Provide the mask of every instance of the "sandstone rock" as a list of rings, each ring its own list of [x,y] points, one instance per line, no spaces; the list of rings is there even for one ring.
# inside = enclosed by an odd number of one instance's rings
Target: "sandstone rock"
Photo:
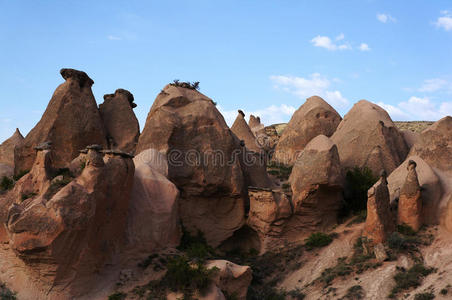
[[[378,244],[374,246],[374,253],[376,258],[378,262],[382,262],[386,260],[388,257],[383,244],[382,243],[378,243]]]
[[[33,164],[36,155],[34,147],[45,141],[49,141],[53,142],[54,149],[54,168],[65,168],[78,154],[79,150],[83,149],[88,145],[96,143],[106,146],[105,130],[93,95],[91,89],[93,82],[86,73],[71,69],[62,69],[60,73],[66,81],[56,89],[51,99],[47,108],[38,124],[34,127],[26,137],[21,145],[17,146],[15,152],[15,169],[16,173],[23,170],[29,170]]]
[[[416,170],[416,161],[410,160],[408,164],[408,173],[405,182],[402,187],[400,193],[398,204],[398,224],[405,224],[411,227],[414,231],[418,231],[422,224],[422,207],[421,190]]]
[[[254,115],[250,115],[249,122],[250,123],[248,123],[251,130],[256,137],[261,133],[263,133],[264,129],[264,124],[262,124],[259,116],[255,117]]]
[[[198,292],[197,291],[193,297],[194,299],[203,300],[226,300],[226,299],[220,288],[218,287],[214,284],[212,284],[210,288],[206,291],[204,295],[202,295]],[[169,300],[178,300],[183,299],[185,298],[183,293],[179,292],[171,292],[167,294],[166,299]]]
[[[163,157],[160,161],[160,167],[152,155],[148,155],[152,148],[141,153],[134,159],[135,167],[135,172],[134,181],[128,214],[128,222],[127,235],[129,246],[136,251],[140,249],[146,253],[151,253],[159,249],[167,247],[175,247],[179,244],[181,233],[178,216],[178,202],[179,192],[175,185],[166,178],[166,174],[160,172],[164,163]],[[162,170],[167,169],[167,165]]]
[[[215,267],[219,269],[214,280],[215,284],[221,289],[224,294],[230,297],[234,297],[239,300],[245,300],[247,295],[248,288],[251,283],[252,277],[252,269],[248,266],[241,266],[225,260],[214,260],[206,262],[206,267],[210,269]]]
[[[41,288],[52,293],[64,292],[67,296],[59,299],[76,298],[90,291],[96,284],[93,276],[111,262],[114,256],[123,247],[125,239],[126,217],[133,181],[134,166],[132,160],[112,153],[103,156],[96,149],[89,149],[87,163],[81,175],[49,197],[42,190],[29,200],[15,203],[10,209],[6,223],[11,247],[25,263]],[[27,177],[34,175],[42,156],[47,157],[52,150],[39,151],[32,171],[15,185],[26,185]],[[47,167],[39,167],[47,171]]]
[[[4,164],[13,168],[14,168],[14,154],[15,148],[23,142],[24,138],[20,132],[19,129],[16,129],[15,133],[9,138],[3,142],[0,146],[0,164]]]
[[[389,234],[395,231],[395,221],[393,220],[393,216],[390,210],[389,193],[387,183],[386,172],[382,170],[380,180],[372,187],[368,190],[367,215],[363,235],[369,239],[374,244],[376,244],[384,242]]]
[[[452,117],[448,116],[436,122],[421,133],[418,142],[411,148],[409,155],[416,155],[420,157],[431,166],[447,172],[452,172],[452,135],[450,134],[452,130]]]
[[[134,99],[133,96],[129,91],[122,89],[117,89],[114,94],[108,94],[104,96],[104,103],[100,104],[99,109],[105,128],[109,143],[110,148],[115,149],[119,149],[126,152],[134,153],[140,132],[138,121],[132,109],[137,105],[133,103]]]
[[[440,203],[443,192],[440,180],[433,169],[421,158],[418,156],[409,156],[399,167],[392,172],[388,178],[388,188],[390,192],[390,200],[396,207],[397,205],[396,201],[400,198],[401,190],[408,175],[408,165],[410,160],[414,161],[417,164],[416,171],[421,189],[422,209],[422,218],[424,223],[432,225],[435,224],[439,224],[440,220],[440,214],[441,212]]]
[[[292,200],[294,208],[294,215],[291,219],[292,227],[293,231],[326,229],[337,222],[337,215],[343,200],[342,196],[344,179],[342,172],[337,148],[327,136],[319,135],[308,144],[296,161],[289,179],[293,195]]]
[[[395,126],[387,112],[377,105],[369,102],[365,100],[361,100],[347,113],[334,134],[331,138],[337,146],[342,165],[345,168],[361,167],[366,166],[370,168],[376,176],[382,168],[389,174],[402,163],[408,152],[408,147],[402,135]]]
[[[253,133],[248,125],[245,120],[245,114],[240,110],[239,109],[239,113],[236,119],[231,127],[231,130],[239,139],[244,141],[246,148],[252,151],[259,152],[263,151],[257,142],[257,141]]]
[[[313,138],[321,134],[330,137],[335,131],[341,120],[340,115],[326,102],[321,98],[317,96],[314,96],[307,99],[305,103],[295,112],[283,133],[275,149],[274,158],[277,162],[287,165],[293,165],[300,153]]]
[[[213,246],[217,246],[231,235],[244,224],[244,201],[246,196],[243,172],[238,156],[242,153],[240,142],[230,130],[211,99],[193,89],[179,87],[172,85],[167,85],[157,97],[148,115],[145,127],[139,139],[137,154],[152,147],[168,157],[168,178],[176,185],[180,192],[179,210],[183,225],[194,234],[199,230],[203,232],[207,241]]]
[[[14,175],[14,168],[12,166],[2,163],[0,163],[0,180],[4,177],[10,177]]]
[[[411,149],[413,145],[414,145],[419,141],[420,137],[420,133],[409,130],[402,130],[401,132],[409,149]]]
[[[260,252],[264,252],[270,249],[276,248],[283,242],[285,231],[285,225],[288,219],[292,216],[293,212],[292,204],[286,194],[281,191],[274,191],[270,189],[264,189],[250,188],[249,191],[250,206],[249,215],[247,221],[248,226],[257,232],[260,242],[260,248]]]

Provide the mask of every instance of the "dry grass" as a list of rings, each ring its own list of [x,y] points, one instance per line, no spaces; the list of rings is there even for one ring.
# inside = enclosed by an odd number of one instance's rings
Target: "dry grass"
[[[397,121],[395,122],[394,122],[396,126],[399,130],[409,130],[411,131],[420,133],[421,132],[434,123],[435,122],[429,121]]]

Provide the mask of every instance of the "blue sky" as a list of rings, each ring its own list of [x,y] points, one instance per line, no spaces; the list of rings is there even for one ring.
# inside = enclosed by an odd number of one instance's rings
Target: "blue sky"
[[[259,114],[266,124],[288,121],[293,111],[301,105],[307,97],[316,94],[322,96],[343,115],[361,98],[383,105],[395,120],[436,120],[452,112],[452,1],[291,1],[287,0],[225,1],[192,0],[180,1],[26,1],[0,0],[0,79],[2,90],[0,97],[0,140],[6,139],[18,126],[25,135],[38,122],[55,89],[63,80],[59,74],[60,68],[67,67],[83,70],[94,80],[93,91],[99,104],[103,101],[102,95],[124,87],[132,92],[138,105],[135,111],[142,127],[150,107],[163,86],[174,79],[189,81],[200,81],[201,92],[212,98],[229,122],[235,118],[237,109]]]

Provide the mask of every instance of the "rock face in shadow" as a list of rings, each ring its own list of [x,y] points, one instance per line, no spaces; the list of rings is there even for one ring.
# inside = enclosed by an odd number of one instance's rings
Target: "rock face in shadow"
[[[240,142],[227,125],[211,99],[193,89],[168,84],[157,97],[148,115],[145,127],[139,139],[137,153],[152,148],[164,154],[168,160],[168,179],[176,185],[180,192],[179,211],[183,225],[194,234],[199,230],[204,233],[206,239],[211,245],[216,246],[229,237],[244,224],[246,189],[244,177],[240,161],[241,149]]]
[[[214,279],[215,284],[222,290],[222,292],[228,295],[235,295],[235,299],[240,300],[245,300],[247,295],[248,288],[251,283],[252,279],[252,269],[248,266],[241,266],[225,260],[215,260],[206,262],[206,267],[209,269],[216,267],[219,270]]]
[[[416,155],[420,157],[431,166],[447,172],[452,172],[452,117],[448,116],[441,119],[423,131],[414,146],[412,147],[409,155]]]
[[[409,156],[399,167],[392,172],[388,178],[388,187],[390,194],[390,200],[392,205],[397,206],[396,202],[400,199],[402,188],[408,175],[408,165],[411,160],[416,163],[416,172],[421,189],[422,209],[422,219],[425,224],[434,225],[440,223],[440,218],[441,212],[440,203],[443,192],[443,189],[439,178],[435,172],[423,159],[418,156]]]
[[[15,148],[21,144],[23,142],[24,138],[20,132],[19,129],[16,129],[15,133],[1,144],[0,145],[0,164],[4,164],[6,165],[14,168],[14,154]]]
[[[175,185],[167,179],[167,171],[168,167],[166,157],[154,149],[149,149],[142,152],[134,158],[135,169],[134,182],[130,202],[128,217],[127,235],[129,247],[136,251],[140,249],[143,253],[147,254],[166,247],[176,247],[179,243],[181,235],[181,229],[179,225],[178,210],[178,206],[179,192]]]
[[[350,168],[368,166],[376,176],[382,168],[389,174],[403,162],[408,152],[408,147],[402,135],[395,126],[387,112],[377,105],[362,99],[346,114],[332,137],[333,142],[337,145],[341,162],[344,168]]]
[[[410,160],[407,167],[408,171],[405,181],[401,189],[400,194],[398,205],[398,224],[405,224],[411,227],[414,231],[418,231],[422,225],[422,207],[421,190],[416,170],[416,161]]]
[[[294,113],[277,144],[274,155],[274,159],[278,162],[287,165],[292,165],[296,162],[297,157],[305,147],[312,139],[321,134],[330,137],[335,131],[342,119],[333,107],[321,98],[316,95],[307,99],[305,103]]]
[[[248,124],[251,130],[256,138],[264,129],[264,124],[262,124],[259,116],[255,116],[251,114],[249,118],[249,120]]]
[[[38,124],[34,127],[26,137],[21,145],[15,148],[15,172],[17,173],[23,170],[30,170],[36,157],[34,147],[43,142],[50,141],[53,143],[54,154],[53,163],[56,168],[64,168],[79,154],[78,151],[84,148],[88,145],[95,144],[106,146],[105,130],[91,88],[93,82],[86,73],[71,69],[62,69],[60,73],[66,81],[59,86],[55,91],[49,103],[47,108]]]
[[[367,212],[367,216],[364,229],[363,236],[367,237],[374,245],[386,241],[389,234],[395,231],[395,222],[394,217],[390,209],[389,192],[387,185],[386,171],[382,171],[379,181],[372,187],[368,190]]]
[[[133,108],[136,107],[133,96],[129,91],[122,89],[117,89],[114,94],[108,94],[104,96],[104,102],[100,104],[99,109],[105,128],[110,149],[116,149],[130,153],[134,153],[138,140],[140,132],[138,121],[134,113]]]
[[[6,223],[7,237],[9,244],[14,251],[25,263],[31,277],[36,276],[35,281],[44,294],[51,293],[53,299],[64,299],[79,296],[90,291],[96,284],[94,276],[107,265],[112,263],[114,257],[124,246],[127,211],[133,183],[134,165],[131,158],[119,152],[107,151],[102,156],[97,145],[88,150],[86,166],[80,176],[62,182],[52,177],[54,173],[53,162],[53,150],[39,150],[31,172],[20,180],[14,189],[1,201],[11,201],[6,217],[0,213],[2,223]],[[33,192],[27,198],[18,198],[30,184]]]

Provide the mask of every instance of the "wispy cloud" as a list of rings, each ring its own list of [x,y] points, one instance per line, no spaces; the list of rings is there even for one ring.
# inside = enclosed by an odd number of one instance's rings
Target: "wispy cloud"
[[[393,17],[389,14],[382,13],[378,13],[376,16],[377,20],[383,23],[390,23],[390,22],[394,23],[398,20],[397,19]]]
[[[446,91],[451,92],[452,90],[452,82],[448,82],[447,80],[440,78],[435,78],[431,79],[426,79],[418,90],[420,92],[429,92]]]
[[[122,40],[122,38],[117,36],[112,35],[108,35],[107,38],[108,40],[117,41]]]
[[[387,111],[394,120],[424,120],[435,121],[443,117],[448,115],[452,115],[452,102],[444,102],[436,103],[428,97],[421,97],[411,96],[407,101],[403,101],[396,104],[397,105],[386,104],[382,102],[376,103]]]
[[[435,24],[438,28],[442,28],[447,31],[451,31],[452,29],[452,12],[445,10],[440,12],[441,16],[440,15],[435,23]]]
[[[340,91],[332,89],[330,80],[318,73],[314,73],[306,78],[293,76],[284,76],[280,75],[274,76],[270,76],[270,80],[274,83],[274,87],[293,94],[304,100],[309,97],[316,95],[322,97],[334,107],[343,108],[350,102],[342,95]]]
[[[324,48],[330,51],[343,50],[351,50],[351,46],[347,43],[345,43],[337,44],[332,41],[332,39],[327,36],[322,36],[318,35],[311,40],[311,43],[316,47]],[[342,34],[340,34],[336,39],[337,41],[341,41],[346,37]]]
[[[367,43],[361,43],[359,47],[359,50],[362,51],[370,51],[371,49]]]

